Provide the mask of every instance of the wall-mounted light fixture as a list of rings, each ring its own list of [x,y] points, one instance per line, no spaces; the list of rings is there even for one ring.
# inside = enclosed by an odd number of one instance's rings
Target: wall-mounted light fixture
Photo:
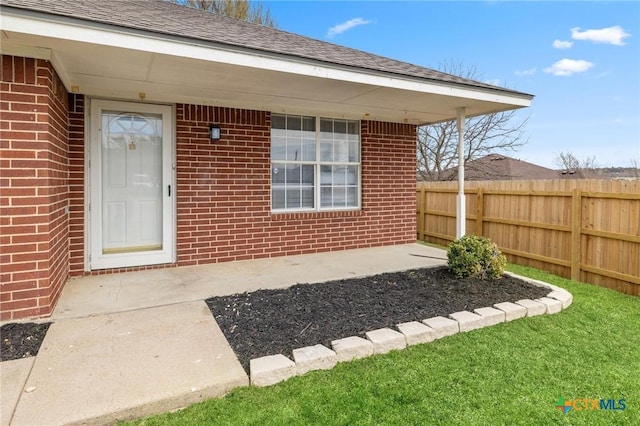
[[[209,127],[210,133],[210,139],[213,140],[220,140],[221,136],[221,129],[219,125],[210,125],[210,129]]]

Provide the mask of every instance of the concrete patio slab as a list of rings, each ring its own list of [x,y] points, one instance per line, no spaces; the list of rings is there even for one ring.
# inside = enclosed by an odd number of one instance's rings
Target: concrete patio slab
[[[285,288],[300,283],[316,283],[330,280],[368,276],[384,273],[446,264],[446,254],[443,250],[416,243],[391,246],[312,254],[172,268],[104,275],[89,276],[73,279],[66,284],[51,319],[83,317],[97,314],[118,312],[190,301],[202,300],[209,297],[227,295],[261,289]]]
[[[250,365],[251,385],[262,387],[272,385],[293,377],[297,374],[296,365],[292,360],[281,354],[277,354],[258,358],[250,360]]]
[[[320,344],[292,350],[293,357],[296,364],[297,374],[301,375],[314,370],[324,370],[333,368],[337,363],[337,356],[335,352]]]
[[[410,322],[402,323],[397,325],[398,330],[405,336],[408,345],[412,345],[424,343],[428,343],[434,340],[436,335],[435,330],[427,326],[422,323],[415,321]]]
[[[23,393],[15,412],[12,425],[49,425],[91,423],[106,423],[168,411],[208,398],[220,396],[235,387],[248,385],[248,378],[204,302],[200,301],[93,317],[58,321],[51,325],[26,383],[26,389],[33,389],[28,393]]]
[[[383,328],[364,333],[369,341],[371,341],[373,345],[373,350],[375,354],[384,354],[394,350],[404,349],[407,345],[405,336],[401,333],[388,328]]]
[[[5,426],[9,425],[16,406],[25,388],[24,386],[26,382],[35,360],[34,356],[10,361],[5,361],[0,363],[0,425]]]
[[[426,325],[434,329],[435,335],[435,339],[437,339],[455,334],[460,331],[459,324],[457,321],[447,318],[441,316],[437,316],[421,321]]]

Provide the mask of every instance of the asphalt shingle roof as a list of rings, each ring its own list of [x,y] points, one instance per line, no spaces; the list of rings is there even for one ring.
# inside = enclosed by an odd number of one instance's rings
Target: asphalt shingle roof
[[[248,49],[255,52],[266,52],[317,61],[359,69],[427,80],[494,90],[510,94],[527,95],[523,93],[455,76],[427,68],[391,59],[346,47],[309,38],[284,31],[177,5],[164,0],[0,0],[1,5],[32,11],[153,33],[180,37],[214,43],[236,49]]]
[[[465,180],[472,181],[495,180],[532,179],[559,179],[561,176],[558,171],[546,168],[535,164],[498,154],[490,154],[483,157],[465,162]],[[456,179],[458,175],[456,167],[443,171],[441,178],[443,180],[452,180]]]
[[[555,170],[524,161],[499,154],[490,154],[483,157],[465,162],[465,180],[470,181],[501,180],[528,180],[561,179],[583,179],[589,177],[589,172],[582,170],[567,170],[563,171]],[[457,168],[446,169],[442,174],[441,180],[452,180],[458,177]]]

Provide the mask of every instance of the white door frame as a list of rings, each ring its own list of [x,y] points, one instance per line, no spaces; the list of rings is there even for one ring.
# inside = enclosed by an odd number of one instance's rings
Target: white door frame
[[[86,144],[85,144],[87,164],[86,171],[86,200],[87,198],[86,221],[85,270],[92,270],[141,266],[176,262],[176,238],[175,153],[175,111],[173,106],[98,99],[87,99],[88,107],[85,119]],[[158,250],[129,253],[115,253],[103,254],[102,249],[102,155],[100,147],[102,110],[129,112],[161,114],[163,123],[162,170],[162,212],[163,216],[162,237],[162,249]]]

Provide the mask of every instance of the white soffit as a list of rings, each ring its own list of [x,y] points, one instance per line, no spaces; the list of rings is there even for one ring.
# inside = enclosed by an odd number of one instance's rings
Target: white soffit
[[[159,35],[56,17],[44,20],[41,15],[4,13],[2,18],[3,36],[2,51],[15,54],[22,49],[23,55],[28,56],[30,48],[34,57],[52,60],[67,87],[78,86],[81,93],[97,96],[130,97],[132,93],[147,92],[147,99],[165,102],[196,102],[238,107],[274,110],[325,111],[360,117],[366,112],[367,117],[418,124],[455,119],[455,107],[465,107],[469,116],[530,106],[531,97],[486,89],[422,80],[327,64],[265,52],[247,51],[195,40]]]

